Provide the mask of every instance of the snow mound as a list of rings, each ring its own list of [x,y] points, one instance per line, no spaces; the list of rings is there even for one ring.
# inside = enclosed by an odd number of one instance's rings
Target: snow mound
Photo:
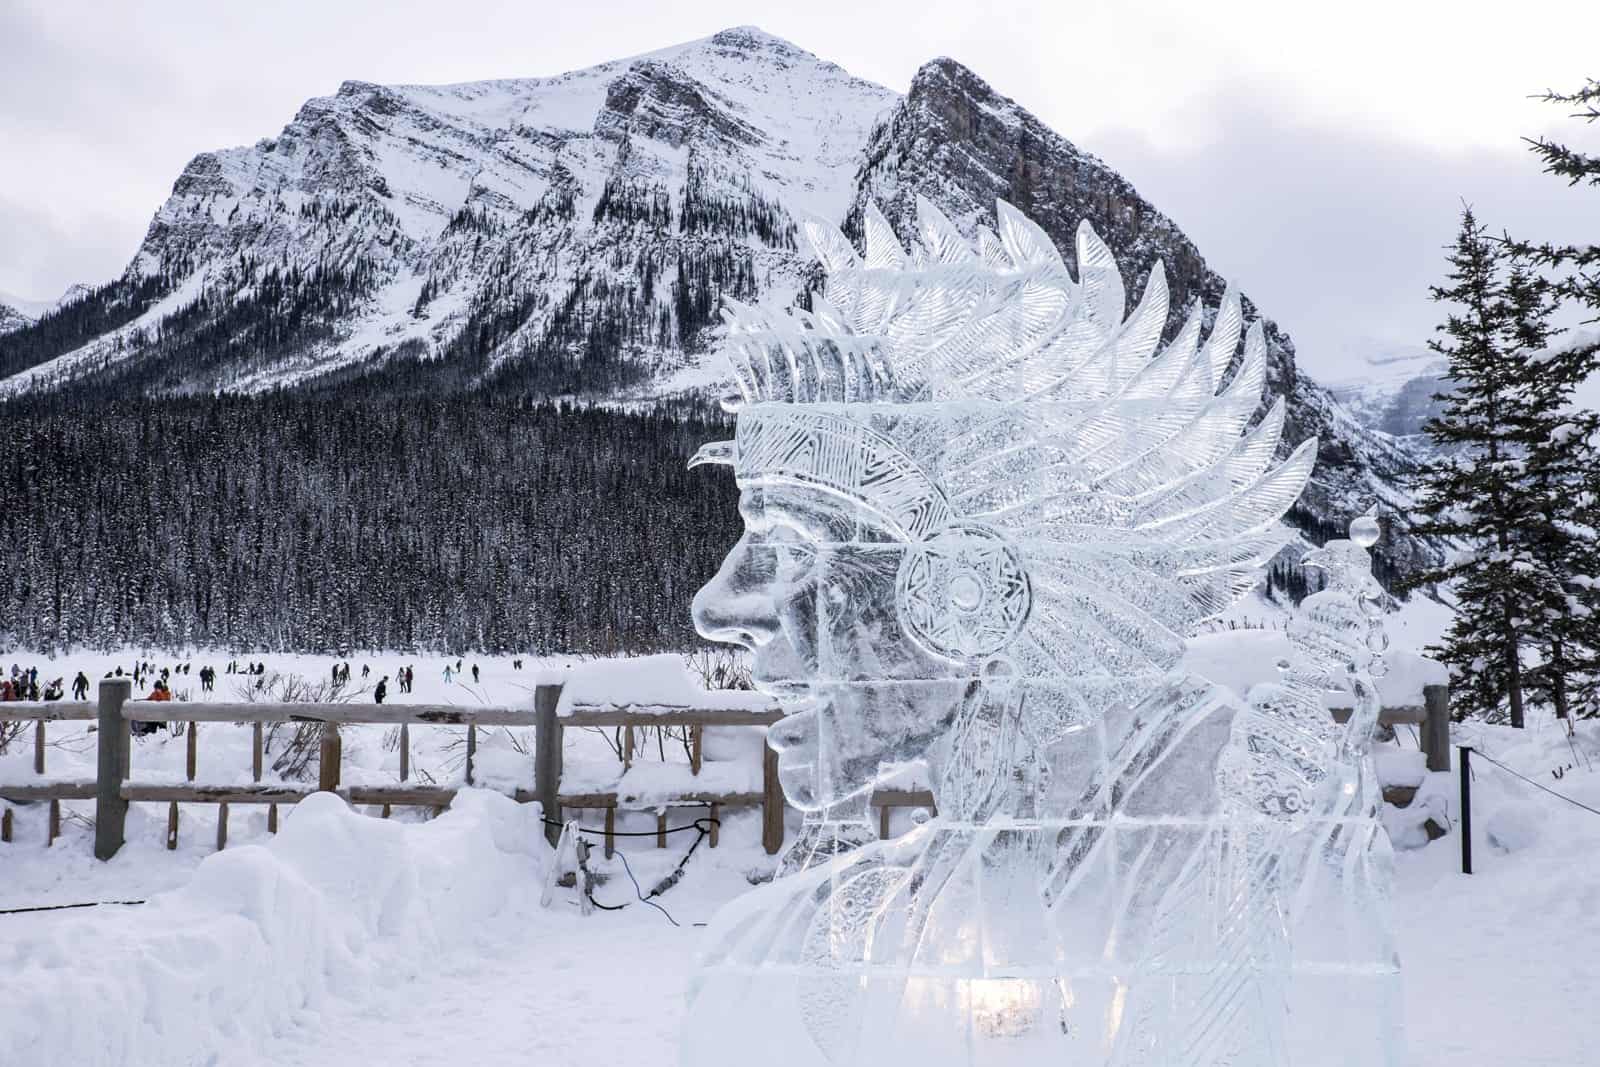
[[[1503,852],[1510,853],[1528,848],[1539,840],[1541,816],[1531,802],[1510,802],[1492,812],[1485,823],[1485,836],[1490,844]]]
[[[672,653],[628,659],[598,660],[575,667],[562,678],[564,685],[558,709],[558,714],[568,714],[576,706],[616,707],[643,704],[725,710],[752,710],[770,708],[774,703],[770,697],[747,691],[722,690],[708,691],[687,669],[682,658]]]
[[[448,949],[474,941],[477,925],[509,904],[508,887],[536,887],[548,847],[538,827],[538,805],[520,805],[497,793],[463,789],[448,812],[429,823],[407,824],[361,816],[332,794],[319,793],[296,805],[271,843],[232,848],[205,859],[185,887],[153,897],[143,907],[70,912],[28,937],[0,943],[0,1063],[131,1067],[220,1062],[282,1029],[332,993],[388,984],[421,973]]]

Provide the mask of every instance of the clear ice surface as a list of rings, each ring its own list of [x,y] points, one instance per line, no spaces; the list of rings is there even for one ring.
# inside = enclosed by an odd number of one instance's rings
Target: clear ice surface
[[[806,309],[732,306],[725,312],[736,439],[705,445],[694,461],[733,467],[745,532],[692,609],[702,635],[749,649],[756,686],[785,700],[790,714],[770,731],[784,791],[805,822],[775,877],[719,914],[693,986],[681,1053],[684,1067],[881,1065],[1383,1065],[1399,1063],[1398,966],[1386,919],[1390,856],[1367,751],[1376,716],[1383,597],[1369,573],[1367,522],[1307,560],[1329,576],[1291,623],[1295,657],[1244,699],[1181,670],[1185,639],[1250,589],[1288,534],[1279,521],[1311,475],[1314,440],[1280,458],[1283,400],[1259,418],[1267,351],[1259,322],[1246,329],[1234,289],[1209,316],[1197,305],[1165,347],[1169,292],[1159,264],[1131,313],[1115,259],[1087,222],[1076,232],[1076,277],[1042,230],[1006,203],[972,242],[925,201],[909,253],[876,208],[867,209],[860,253],[830,224],[805,225],[827,278]],[[899,839],[876,841],[869,798],[885,777],[911,763],[925,767],[938,813]],[[1356,712],[1340,726],[1323,705],[1327,688],[1351,689]]]

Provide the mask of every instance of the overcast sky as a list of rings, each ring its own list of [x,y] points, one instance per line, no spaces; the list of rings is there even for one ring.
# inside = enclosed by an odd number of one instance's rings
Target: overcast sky
[[[1305,367],[1336,376],[1365,354],[1422,344],[1439,313],[1425,301],[1465,199],[1489,225],[1531,236],[1600,239],[1600,190],[1570,190],[1541,173],[1519,138],[1546,132],[1590,146],[1600,139],[1528,95],[1600,75],[1600,3],[1595,0],[1254,2],[853,2],[512,2],[508,0],[302,0],[241,4],[194,0],[0,0],[0,292],[51,299],[73,282],[102,282],[121,272],[183,165],[198,152],[274,136],[308,97],[332,93],[342,80],[430,83],[555,74],[751,23],[902,93],[919,65],[940,54],[959,60],[1077,144],[1107,160],[1189,233],[1215,268],[1236,280],[1296,337]]]

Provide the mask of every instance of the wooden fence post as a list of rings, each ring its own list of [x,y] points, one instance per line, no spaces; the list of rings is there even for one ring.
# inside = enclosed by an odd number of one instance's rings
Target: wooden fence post
[[[467,728],[466,745],[465,780],[468,786],[474,785],[474,764],[477,746],[477,729],[476,724],[469,723]]]
[[[777,753],[769,744],[764,746],[763,769],[763,845],[768,855],[776,855],[782,847],[784,838],[784,796],[779,782]]]
[[[101,860],[109,860],[123,845],[128,803],[121,796],[122,784],[127,774],[130,744],[130,724],[122,716],[123,705],[131,697],[132,683],[129,678],[111,678],[100,681],[98,693],[98,736],[95,832],[95,856]]]
[[[43,775],[45,771],[46,725],[46,720],[41,718],[36,722],[35,735],[34,770],[35,775]]]
[[[197,768],[197,750],[198,722],[189,722],[187,726],[186,749],[186,777],[188,781],[195,781]]]
[[[341,754],[342,746],[338,724],[334,722],[323,722],[319,754],[319,791],[335,791],[339,788]]]
[[[535,795],[541,806],[546,838],[553,848],[560,838],[562,816],[559,794],[563,763],[563,727],[557,715],[562,686],[558,684],[543,684],[535,688]]]
[[[1423,688],[1425,716],[1422,732],[1422,748],[1426,756],[1427,770],[1434,772],[1447,772],[1451,769],[1449,727],[1450,723],[1449,700],[1449,689],[1447,685],[1428,685]]]

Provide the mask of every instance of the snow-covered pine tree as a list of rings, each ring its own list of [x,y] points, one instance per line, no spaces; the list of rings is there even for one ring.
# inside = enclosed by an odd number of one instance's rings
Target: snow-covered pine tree
[[[1526,637],[1541,651],[1541,663],[1528,677],[1530,688],[1554,707],[1559,717],[1569,718],[1575,697],[1581,708],[1592,708],[1600,653],[1600,616],[1592,577],[1600,572],[1600,546],[1596,542],[1597,510],[1595,489],[1600,458],[1596,446],[1600,416],[1570,407],[1574,390],[1597,369],[1596,351],[1587,347],[1551,347],[1550,319],[1556,308],[1556,286],[1537,274],[1528,262],[1514,256],[1504,287],[1507,359],[1527,369],[1512,395],[1524,412],[1527,427],[1521,493],[1525,503],[1524,543],[1537,602]]]
[[[1529,473],[1546,519],[1544,536],[1536,548],[1539,566],[1547,571],[1544,612],[1549,628],[1539,686],[1564,718],[1574,705],[1580,714],[1600,715],[1600,542],[1600,457],[1596,442],[1600,418],[1588,411],[1562,412],[1576,386],[1600,368],[1600,345],[1568,343],[1544,354],[1538,384],[1546,393],[1546,432],[1535,436],[1529,452]],[[1600,315],[1600,246],[1508,241],[1510,254],[1540,267],[1566,273],[1553,288],[1524,270],[1507,293],[1529,333],[1518,342],[1530,348],[1549,342],[1550,293],[1581,302]],[[1600,185],[1600,159],[1545,137],[1528,141],[1548,172],[1576,184]],[[1575,108],[1572,117],[1591,123],[1600,120],[1600,81],[1591,79],[1575,93],[1546,93],[1545,101]]]
[[[1600,245],[1564,244],[1547,243],[1538,245],[1522,242],[1514,246],[1518,252],[1531,255],[1538,262],[1547,266],[1569,269],[1571,273],[1562,285],[1566,294],[1585,303],[1600,319]],[[1600,156],[1588,154],[1548,138],[1527,139],[1533,151],[1543,161],[1546,172],[1565,179],[1572,185],[1600,186]],[[1572,93],[1547,92],[1542,99],[1552,104],[1574,108],[1570,116],[1591,124],[1600,121],[1600,80],[1589,79],[1583,87]]]
[[[1524,384],[1528,368],[1507,355],[1508,321],[1512,309],[1505,292],[1504,246],[1489,238],[1468,207],[1449,258],[1448,284],[1431,289],[1433,300],[1452,306],[1430,347],[1448,360],[1449,392],[1437,396],[1444,409],[1424,427],[1439,447],[1440,458],[1423,466],[1418,476],[1418,534],[1450,538],[1469,546],[1438,567],[1416,574],[1411,585],[1451,582],[1459,609],[1437,652],[1453,671],[1452,704],[1463,714],[1488,714],[1508,705],[1513,727],[1524,725],[1523,649],[1537,590],[1525,537],[1528,515],[1524,489],[1524,459],[1532,430]]]

